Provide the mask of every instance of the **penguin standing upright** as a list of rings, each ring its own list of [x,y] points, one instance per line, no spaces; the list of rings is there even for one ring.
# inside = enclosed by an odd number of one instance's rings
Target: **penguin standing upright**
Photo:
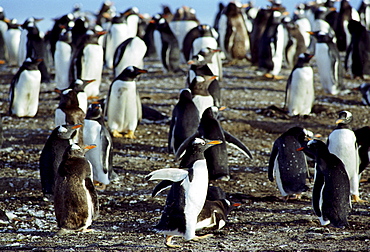
[[[362,98],[362,103],[365,105],[370,106],[370,83],[362,83],[359,87],[355,88],[355,90],[359,90],[361,92]]]
[[[354,133],[356,137],[356,141],[359,147],[358,151],[359,153],[360,162],[359,167],[359,172],[360,176],[361,174],[365,169],[368,165],[370,161],[370,126],[366,126],[355,130]]]
[[[348,124],[352,121],[352,114],[348,111],[342,111],[338,113],[338,118],[336,121],[337,126],[330,134],[327,141],[328,149],[331,153],[335,154],[345,165],[345,169],[348,175],[350,183],[350,192],[353,198],[353,202],[363,202],[359,196],[359,164],[358,147],[356,141],[356,137],[354,133],[350,128]]]
[[[301,3],[297,5],[297,9],[294,11],[293,20],[298,26],[298,28],[300,32],[303,37],[306,48],[308,48],[309,47],[311,42],[311,38],[309,34],[306,32],[311,31],[311,24],[305,13],[305,7],[303,3]]]
[[[70,74],[69,78],[71,82],[77,79],[89,80],[94,79],[95,81],[91,84],[86,87],[85,90],[87,97],[96,97],[99,95],[102,76],[103,66],[103,48],[98,42],[99,37],[105,34],[105,32],[95,32],[89,30],[82,39],[78,47],[74,52],[72,56],[70,70]]]
[[[222,50],[225,54],[226,58],[230,60],[235,59],[245,59],[250,49],[250,43],[249,36],[243,15],[241,10],[242,6],[239,2],[230,2],[223,10],[218,23],[219,43]]]
[[[138,124],[142,117],[142,108],[140,98],[136,88],[136,82],[135,80],[137,76],[148,71],[132,66],[128,66],[115,78],[110,87],[107,98],[105,109],[105,114],[107,117],[107,125],[114,138],[115,137],[136,138],[134,133]],[[125,135],[120,134],[125,131]]]
[[[284,20],[284,25],[287,35],[287,41],[285,49],[284,48],[285,54],[285,62],[287,66],[287,67],[292,68],[294,67],[298,60],[299,55],[307,51],[307,48],[305,44],[304,38],[299,30],[299,29],[298,25],[293,22],[289,21],[290,18],[286,17]],[[307,32],[305,33],[309,35]]]
[[[19,24],[17,24],[17,20],[13,19],[8,23],[8,28],[4,36],[5,43],[7,47],[8,57],[8,62],[7,60],[8,65],[13,66],[17,65],[20,41],[21,31],[19,28]]]
[[[338,15],[337,26],[335,31],[337,38],[337,46],[339,51],[346,51],[348,46],[349,46],[351,40],[351,36],[348,29],[348,23],[350,20],[354,20],[360,22],[360,17],[356,10],[351,6],[348,0],[342,0],[340,6],[340,10]]]
[[[168,151],[175,154],[180,145],[189,137],[195,133],[198,127],[199,123],[199,113],[197,108],[192,100],[192,95],[190,89],[181,89],[179,100],[173,109],[168,138]]]
[[[341,160],[334,154],[330,153],[325,143],[319,140],[310,140],[303,149],[308,149],[309,152],[314,154],[316,164],[314,185],[312,195],[312,201],[313,209],[320,221],[321,225],[326,225],[331,224],[339,228],[343,228],[349,225],[347,219],[347,217],[351,209],[350,190],[350,183],[346,171],[345,166]]]
[[[95,185],[99,185],[99,189],[105,189],[105,186],[110,183],[110,177],[113,172],[113,166],[112,162],[113,158],[112,151],[113,153],[113,144],[112,139],[108,130],[105,126],[104,118],[102,109],[101,104],[97,103],[89,104],[89,109],[88,109],[84,123],[84,144],[95,144],[97,147],[91,150],[84,155],[89,160],[92,165],[93,171],[93,179]]]
[[[198,138],[196,138],[189,145],[180,147],[177,153],[177,159],[186,147],[186,150],[179,166],[188,168],[189,170],[173,168],[163,169],[151,172],[147,177],[150,180],[164,180],[155,188],[162,187],[166,187],[172,184],[166,200],[166,204],[159,222],[155,227],[157,231],[166,234],[166,240],[165,244],[169,247],[181,247],[171,243],[173,236],[182,236],[187,240],[197,240],[209,237],[211,235],[196,236],[195,232],[196,230],[197,218],[203,207],[206,199],[208,184],[208,177],[207,166],[204,154],[205,150],[222,142],[217,140],[212,141]]]
[[[87,95],[85,91],[86,86],[87,86],[94,82],[96,80],[84,80],[78,79],[76,80],[70,84],[68,88],[73,90],[75,91],[77,95],[78,105],[81,110],[86,114],[88,106],[88,99]]]
[[[314,76],[312,68],[309,64],[309,60],[314,56],[309,54],[304,53],[299,56],[298,61],[291,73],[288,79],[286,87],[286,91],[285,106],[287,106],[289,115],[293,116],[298,115],[308,115],[311,111],[315,97],[314,94]]]
[[[75,125],[65,125],[57,126],[52,132],[48,138],[43,148],[40,156],[39,165],[42,190],[44,195],[44,199],[47,201],[54,191],[54,187],[55,177],[65,151],[72,143],[72,139],[76,133],[76,132],[81,126],[81,124],[77,124]]]
[[[38,66],[42,60],[36,59],[27,58],[23,64],[13,78],[11,84],[9,93],[10,101],[9,110],[9,114],[15,115],[19,117],[34,117],[38,111],[39,97],[40,88],[41,82],[41,74],[38,68]]]
[[[215,105],[215,100],[209,91],[210,84],[215,80],[216,80],[216,76],[196,76],[190,84],[189,87],[193,96],[193,101],[197,108],[199,112],[199,116],[201,117],[203,113],[207,108]]]
[[[90,163],[84,156],[85,151],[95,147],[96,146],[86,146],[83,151],[77,144],[73,144],[66,149],[66,150],[58,170],[55,182],[54,203],[55,213],[59,230],[55,235],[61,235],[73,231],[79,231],[86,232],[91,230],[86,229],[91,225],[93,220],[97,218],[99,211],[98,197],[92,182],[92,168]]]
[[[314,32],[308,32],[312,35],[317,39],[315,47],[315,57],[321,83],[325,92],[334,95],[336,95],[344,88],[343,83],[343,69],[339,53],[337,46],[333,42],[333,38],[329,36],[329,34],[319,31]]]
[[[368,30],[370,30],[370,0],[362,0],[362,1],[358,9],[358,12],[360,19],[361,24]]]
[[[127,39],[122,43],[118,46],[114,54],[113,66],[114,72],[114,77],[117,77],[126,67],[130,66],[134,66],[143,69],[144,67],[144,57],[147,51],[147,47],[144,41],[140,37],[135,36]]]
[[[304,153],[297,151],[302,145],[304,143],[305,137],[312,134],[305,129],[300,127],[292,127],[275,140],[271,153],[269,161],[268,176],[269,180],[273,182],[275,177],[277,185],[283,198],[287,201],[291,196],[296,199],[301,197],[301,193],[307,191],[308,187],[306,184],[306,180],[308,176],[307,160]]]

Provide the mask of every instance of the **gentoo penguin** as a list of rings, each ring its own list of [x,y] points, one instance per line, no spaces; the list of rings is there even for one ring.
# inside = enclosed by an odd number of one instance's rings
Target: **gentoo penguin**
[[[7,47],[8,59],[7,61],[8,65],[13,66],[17,65],[18,58],[19,46],[20,41],[21,31],[19,27],[21,25],[17,24],[17,19],[12,19],[11,21],[6,24],[8,24],[8,28],[5,33],[4,37],[5,43]]]
[[[359,22],[354,20],[350,20],[347,27],[351,35],[351,42],[348,47],[346,52],[345,65],[345,70],[349,72],[354,79],[359,78],[364,79],[364,75],[370,75],[370,32]]]
[[[19,46],[18,59],[18,65],[21,66],[27,57],[27,39],[28,31],[27,27],[35,27],[34,31],[35,30],[37,29],[36,24],[38,22],[42,20],[43,19],[36,19],[32,17],[27,19],[26,19],[24,23],[20,26],[22,28]]]
[[[199,113],[197,108],[192,99],[191,89],[182,89],[180,92],[180,96],[178,102],[173,109],[169,132],[168,137],[168,149],[169,153],[175,154],[180,145],[189,137],[195,133],[199,125]]]
[[[196,138],[189,145],[180,147],[176,156],[178,159],[185,148],[187,148],[179,166],[188,168],[188,170],[183,169],[171,168],[163,169],[151,172],[147,177],[148,180],[161,180],[168,181],[165,183],[162,182],[158,185],[167,187],[172,184],[166,200],[166,204],[162,214],[161,219],[155,228],[157,231],[166,235],[165,244],[169,247],[181,247],[171,243],[173,236],[182,236],[187,240],[198,240],[209,237],[209,234],[202,236],[196,236],[195,232],[196,230],[197,218],[203,207],[206,199],[208,184],[208,177],[207,166],[204,154],[205,150],[222,142],[218,140],[212,141],[200,138]]]
[[[100,103],[94,103],[89,105],[89,106],[84,123],[84,144],[95,144],[97,147],[91,150],[84,155],[89,160],[92,165],[93,171],[93,176],[94,184],[100,189],[104,190],[106,185],[110,184],[110,176],[113,172],[113,144],[112,139],[108,130],[105,125],[102,107]]]
[[[284,61],[285,59],[285,63],[288,68],[293,68],[297,62],[298,60],[299,55],[307,51],[307,47],[306,47],[304,39],[299,29],[298,25],[291,21],[289,17],[286,17],[283,22],[285,30],[287,34],[286,45],[284,50],[285,54]],[[309,35],[307,32],[305,34]]]
[[[5,15],[3,7],[0,6],[0,59],[2,64],[4,64],[4,62],[8,60],[7,46],[6,45],[5,38],[5,34],[8,28],[7,22],[8,24],[10,20],[5,17]]]
[[[356,140],[356,136],[348,124],[352,121],[352,114],[348,111],[342,111],[338,113],[338,118],[336,121],[337,126],[330,134],[327,141],[328,149],[331,153],[335,154],[343,162],[346,171],[348,175],[350,183],[350,192],[353,198],[353,202],[363,202],[359,196],[359,159],[358,148]]]
[[[108,93],[105,108],[105,114],[107,117],[107,125],[114,138],[115,137],[122,137],[134,139],[135,137],[134,133],[142,116],[142,109],[140,98],[136,88],[136,77],[143,73],[147,73],[147,70],[142,69],[132,66],[128,66],[113,80]],[[126,134],[122,136],[121,132],[126,132]]]
[[[147,47],[144,41],[136,36],[129,38],[119,45],[118,46],[114,54],[113,67],[114,77],[117,77],[126,67],[130,66],[134,66],[143,70],[144,66],[144,57],[147,51]]]
[[[65,33],[66,29],[70,31],[70,40],[68,43],[72,43],[72,36],[71,29],[73,28],[74,24],[73,20],[75,19],[74,15],[71,13],[69,13],[57,18],[54,19],[54,23],[52,28],[45,36],[50,46],[50,49],[52,57],[54,57],[56,49],[56,45],[58,41],[60,41],[61,36],[64,36],[61,34]],[[62,39],[62,41],[66,41],[64,40]]]
[[[91,80],[84,80],[78,79],[76,80],[70,84],[68,88],[73,90],[76,92],[77,96],[78,104],[82,111],[86,114],[88,106],[88,98],[86,93],[85,90],[86,87],[95,81],[95,79]]]
[[[361,24],[368,30],[370,30],[370,0],[362,0],[362,1],[358,9],[358,12],[360,19]]]
[[[71,59],[70,73],[69,78],[71,82],[77,79],[89,80],[93,79],[95,80],[92,84],[88,85],[85,89],[86,95],[90,98],[99,96],[103,67],[103,48],[98,42],[99,37],[105,34],[104,30],[103,32],[94,32],[90,30],[83,36],[78,47],[74,52]]]
[[[359,172],[360,176],[361,174],[365,169],[369,163],[370,161],[370,128],[369,126],[365,126],[354,131],[354,133],[356,137],[357,144],[359,147],[358,151],[359,153],[360,162],[359,167]]]
[[[238,139],[222,128],[220,123],[217,118],[219,111],[217,107],[213,106],[206,109],[203,114],[198,127],[197,132],[184,141],[182,145],[189,145],[189,143],[197,137],[211,139],[219,139],[223,142],[221,144],[212,148],[213,149],[206,150],[204,154],[207,161],[208,172],[210,180],[214,180],[219,179],[228,180],[230,177],[230,173],[228,165],[228,159],[227,144],[231,145],[231,146],[236,148],[249,158],[253,158],[248,148]]]
[[[86,229],[91,225],[92,221],[97,218],[99,211],[98,197],[92,182],[92,168],[90,163],[84,156],[85,151],[95,147],[95,145],[85,147],[83,151],[77,144],[73,144],[66,149],[66,150],[58,170],[55,182],[54,199],[54,203],[55,213],[59,230],[55,235],[61,235],[73,231],[78,231],[87,232],[92,230]]]
[[[226,57],[228,60],[239,59],[245,59],[250,49],[249,35],[247,29],[243,16],[241,9],[242,7],[239,2],[229,2],[227,6],[223,10],[219,20],[218,26],[219,40],[219,44]]]
[[[305,129],[300,127],[292,127],[276,139],[273,145],[269,161],[268,178],[272,183],[275,177],[278,188],[284,200],[287,200],[292,198],[296,199],[301,197],[301,193],[307,191],[308,187],[306,184],[306,180],[308,176],[307,160],[304,153],[297,151],[298,148],[302,147],[304,141],[307,136],[312,136],[313,134]]]
[[[308,61],[314,56],[309,54],[305,53],[299,56],[298,61],[291,73],[288,79],[286,87],[285,107],[287,107],[289,115],[293,116],[298,115],[306,115],[310,114],[313,104],[315,96],[314,95],[314,77],[313,70]]]
[[[361,92],[362,98],[362,103],[365,105],[370,106],[370,83],[362,83],[359,87],[355,88],[355,90],[359,90]]]
[[[337,39],[337,46],[339,51],[346,51],[348,46],[349,46],[351,40],[351,36],[348,29],[348,23],[350,20],[354,20],[360,22],[360,18],[358,13],[357,12],[350,4],[348,0],[342,0],[340,6],[340,10],[338,15],[337,26],[335,31]]]
[[[311,40],[311,36],[306,32],[311,31],[311,24],[305,13],[305,6],[303,3],[299,3],[301,4],[298,4],[295,11],[294,10],[293,20],[295,24],[297,24],[299,32],[300,32],[303,37],[306,48],[307,48],[310,46]]]
[[[321,225],[328,225],[330,223],[336,227],[341,228],[348,226],[347,217],[351,209],[350,190],[350,183],[346,171],[345,166],[341,160],[335,155],[330,153],[324,142],[315,139],[308,142],[306,147],[303,150],[307,148],[310,152],[314,154],[316,163],[314,187],[313,186],[312,199],[313,209],[320,221]]]
[[[343,69],[339,53],[337,46],[333,42],[333,38],[329,36],[329,34],[318,31],[314,32],[308,32],[316,38],[315,53],[315,57],[321,83],[325,92],[334,95],[336,95],[344,88],[343,83]]]
[[[69,72],[72,53],[72,34],[71,30],[75,22],[69,22],[65,28],[60,31],[59,39],[55,42],[54,49],[54,53],[53,57],[54,57],[55,75],[56,89],[62,90],[68,88],[70,83],[68,74]]]
[[[76,135],[76,131],[83,125],[77,124],[75,125],[61,125],[56,127],[52,132],[48,138],[44,146],[40,156],[39,165],[42,190],[45,200],[49,200],[50,196],[53,195],[54,189],[55,176],[58,170],[60,164],[62,160],[63,155],[68,146],[72,145],[72,138]]]
[[[13,78],[11,84],[9,93],[10,101],[9,110],[9,114],[18,116],[19,117],[34,117],[38,110],[39,96],[41,81],[41,74],[38,68],[38,66],[42,60],[40,59],[35,59],[27,58],[23,64]]]
[[[86,115],[83,111],[79,106],[77,95],[76,91],[72,89],[66,89],[60,93],[61,97],[58,106],[55,111],[55,126],[63,125],[68,124],[70,125],[79,124],[83,125],[85,116]],[[83,144],[83,130],[79,130],[73,138],[73,142],[76,143]]]

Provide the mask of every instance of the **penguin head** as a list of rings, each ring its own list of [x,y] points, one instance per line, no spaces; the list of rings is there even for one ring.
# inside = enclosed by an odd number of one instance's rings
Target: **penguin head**
[[[126,81],[132,81],[138,76],[143,73],[147,73],[148,71],[144,69],[140,69],[134,66],[128,66],[118,75],[116,79]]]
[[[317,157],[320,155],[321,156],[326,155],[330,153],[327,146],[323,141],[317,139],[313,139],[309,141],[306,144],[300,148],[297,149],[297,151],[303,151],[307,154],[309,155],[313,155]]]
[[[216,106],[212,106],[205,109],[205,111],[203,113],[202,117],[202,121],[206,119],[217,119],[217,118],[219,114],[219,110]]]
[[[77,79],[71,86],[70,84],[70,88],[77,92],[77,93],[82,92],[84,92],[84,90],[88,84],[92,83],[96,80],[95,79],[89,80],[85,80]]]
[[[62,161],[58,170],[58,174],[63,177],[69,177],[73,175],[81,179],[84,179],[90,175],[90,166],[88,162],[84,156],[87,150],[94,148],[95,145],[89,145],[81,148],[78,144],[74,143],[67,147],[63,155]]]
[[[83,125],[81,124],[78,124],[74,125],[61,125],[56,128],[57,130],[57,136],[61,139],[69,139],[73,138],[76,133],[76,131]]]
[[[338,118],[335,123],[338,125],[341,124],[347,124],[351,122],[353,117],[351,112],[347,111],[341,111],[340,113],[339,111]]]
[[[218,77],[216,76],[196,76],[192,81],[189,86],[190,90],[192,91],[193,95],[199,95],[206,96],[210,95],[208,88],[212,81],[216,79]]]
[[[192,97],[191,90],[187,88],[183,89],[180,90],[180,95],[179,100],[186,100],[191,101],[192,99]]]
[[[100,103],[98,102],[92,102],[94,103],[90,104],[87,110],[86,115],[86,119],[96,120],[102,117],[103,113],[102,107]]]

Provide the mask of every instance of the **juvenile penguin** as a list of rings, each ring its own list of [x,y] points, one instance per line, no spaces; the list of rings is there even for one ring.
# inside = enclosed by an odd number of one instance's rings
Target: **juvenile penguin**
[[[168,138],[168,149],[169,153],[175,154],[180,145],[189,137],[195,133],[198,127],[199,123],[199,114],[198,110],[196,106],[192,100],[192,95],[190,89],[181,89],[180,94],[179,100],[173,109]]]
[[[312,109],[315,96],[314,95],[314,77],[313,70],[308,61],[314,56],[309,54],[304,53],[299,56],[298,61],[291,73],[288,79],[286,87],[285,108],[287,106],[289,115],[293,116],[300,115],[306,115],[310,114]]]
[[[306,180],[308,176],[307,160],[304,153],[297,151],[297,149],[301,147],[304,141],[306,136],[312,135],[312,133],[301,127],[292,127],[275,140],[271,153],[269,161],[268,176],[269,180],[273,182],[275,177],[278,188],[284,200],[301,198],[301,193],[307,191],[308,187],[306,184]]]
[[[344,163],[346,171],[348,175],[350,183],[350,192],[353,198],[353,202],[363,202],[359,196],[359,164],[358,147],[356,141],[356,137],[354,133],[348,124],[352,121],[352,114],[348,111],[342,111],[338,114],[338,118],[335,122],[337,126],[330,134],[328,138],[327,143],[329,151],[337,156]]]
[[[84,155],[89,160],[92,165],[93,169],[93,177],[94,183],[99,189],[104,190],[106,186],[110,183],[110,176],[113,172],[113,144],[112,139],[108,130],[105,125],[102,107],[99,103],[90,104],[84,122],[84,144],[95,144],[97,147],[91,150]]]
[[[163,211],[161,219],[156,226],[156,230],[166,235],[165,244],[169,247],[181,247],[171,243],[173,236],[182,236],[187,240],[198,240],[209,237],[209,234],[202,236],[196,236],[195,232],[196,230],[197,218],[203,207],[206,199],[208,184],[208,177],[207,166],[204,154],[205,150],[213,146],[221,143],[221,141],[213,141],[197,138],[188,146],[184,146],[180,147],[177,155],[177,159],[186,147],[186,151],[181,160],[180,166],[188,168],[189,170],[173,168],[163,169],[151,172],[147,177],[150,180],[163,180],[168,181],[167,186],[172,184],[171,188],[168,194],[165,207]]]
[[[73,90],[76,92],[77,96],[78,104],[79,106],[86,115],[88,104],[88,98],[86,93],[85,90],[86,87],[95,81],[95,79],[91,80],[84,80],[78,79],[76,80],[70,84],[68,88]]]
[[[92,168],[90,163],[84,156],[84,151],[95,147],[93,146],[86,146],[83,151],[77,144],[73,144],[66,149],[56,177],[54,196],[54,203],[55,213],[59,230],[55,235],[61,235],[73,231],[79,231],[86,232],[91,230],[87,229],[92,223],[93,220],[97,218],[99,211],[98,197],[92,182]]]
[[[339,53],[337,46],[333,42],[332,37],[329,36],[329,34],[321,32],[322,31],[308,32],[316,38],[315,53],[315,57],[321,83],[325,92],[333,95],[337,95],[340,91],[344,89],[343,80],[343,69]]]
[[[122,43],[118,46],[114,54],[113,66],[114,72],[114,77],[117,77],[126,67],[130,66],[134,66],[143,69],[144,67],[144,57],[147,51],[147,47],[144,41],[139,37],[135,36],[127,39]]]
[[[105,113],[107,117],[107,125],[114,138],[115,137],[136,138],[134,133],[138,124],[142,117],[142,107],[139,95],[136,88],[136,77],[143,73],[147,73],[147,70],[142,69],[132,66],[128,66],[114,80],[111,85],[108,93],[105,108]],[[125,131],[125,135],[120,134]]]
[[[312,196],[313,209],[320,221],[321,225],[326,225],[331,224],[339,228],[343,228],[349,226],[347,219],[347,217],[351,209],[350,190],[350,183],[346,171],[345,166],[341,160],[334,154],[330,153],[325,143],[319,140],[310,140],[307,145],[303,150],[307,148],[310,152],[314,154],[316,160],[315,178]]]
[[[35,59],[27,58],[17,72],[13,78],[11,82],[9,94],[10,101],[9,110],[9,115],[15,115],[19,117],[34,117],[38,111],[39,97],[40,88],[41,82],[41,74],[38,67],[41,61],[40,59]]]
[[[44,146],[40,156],[39,165],[42,190],[45,200],[48,200],[54,191],[54,185],[55,177],[62,159],[64,153],[67,148],[73,143],[72,139],[76,132],[82,125],[80,123],[75,125],[65,125],[57,126],[52,132],[48,138]]]

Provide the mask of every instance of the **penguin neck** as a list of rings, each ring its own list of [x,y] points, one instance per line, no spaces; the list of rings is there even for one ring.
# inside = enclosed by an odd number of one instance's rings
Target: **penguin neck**
[[[345,124],[339,123],[335,129],[347,129],[351,130],[351,127],[347,124]]]
[[[199,152],[190,152],[190,154],[188,154],[189,152],[187,151],[182,159],[182,160],[180,163],[180,167],[183,168],[190,168],[193,166],[196,161],[201,160],[205,160],[204,153],[203,151]]]

